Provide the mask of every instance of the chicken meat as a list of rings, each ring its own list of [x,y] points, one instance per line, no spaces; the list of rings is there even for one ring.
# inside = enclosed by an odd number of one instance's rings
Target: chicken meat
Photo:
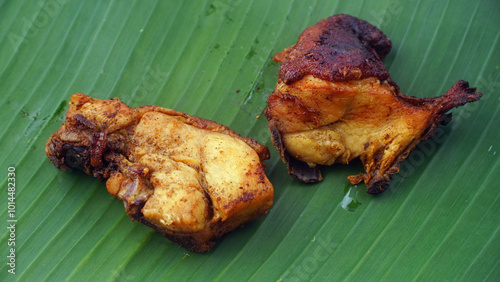
[[[303,31],[296,44],[275,55],[273,59],[281,63],[276,90],[268,97],[266,113],[273,143],[278,150],[291,175],[305,182],[314,182],[322,180],[320,167],[340,163],[346,164],[359,157],[366,172],[348,177],[352,185],[365,181],[369,194],[376,194],[388,189],[391,176],[399,171],[399,165],[417,145],[421,141],[432,136],[437,126],[451,117],[448,110],[479,99],[482,95],[464,81],[459,81],[442,96],[431,98],[418,98],[404,95],[391,78],[382,61],[391,49],[391,42],[379,29],[365,21],[342,13],[322,20]]]
[[[132,109],[118,99],[106,100],[95,99],[82,94],[75,94],[71,98],[65,121],[46,143],[45,151],[51,162],[59,169],[79,169],[105,182],[108,192],[123,201],[127,213],[131,218],[155,229],[174,242],[187,249],[197,252],[209,251],[215,244],[214,240],[243,224],[265,215],[273,202],[273,186],[265,175],[263,160],[270,158],[266,147],[249,138],[242,137],[222,124],[168,109],[149,105]]]

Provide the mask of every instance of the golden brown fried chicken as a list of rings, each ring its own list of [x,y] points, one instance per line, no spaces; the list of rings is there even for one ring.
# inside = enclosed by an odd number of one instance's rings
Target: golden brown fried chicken
[[[118,99],[108,100],[93,99],[83,94],[74,94],[71,99],[65,122],[58,131],[53,134],[46,144],[46,155],[55,166],[62,169],[80,169],[106,182],[107,191],[123,201],[128,215],[132,218],[161,232],[168,238],[183,247],[196,252],[205,252],[213,247],[215,239],[245,223],[265,215],[273,202],[273,187],[265,174],[262,161],[269,158],[269,150],[252,139],[242,137],[224,126],[214,122],[168,109],[152,106],[145,106],[132,109]]]
[[[463,81],[459,81],[441,97],[429,98],[408,97],[402,94],[381,61],[391,49],[391,41],[378,29],[369,23],[348,15],[336,15],[321,21],[305,30],[300,36],[296,44],[275,55],[273,59],[282,63],[275,91],[268,97],[268,107],[265,112],[269,122],[273,143],[286,163],[290,174],[306,183],[323,180],[318,166],[346,163],[356,158],[361,159],[366,172],[348,177],[351,184],[366,183],[368,193],[377,194],[388,188],[391,175],[398,172],[400,164],[416,146],[419,142],[432,136],[437,126],[445,120],[446,112],[455,107],[478,100],[482,95]]]

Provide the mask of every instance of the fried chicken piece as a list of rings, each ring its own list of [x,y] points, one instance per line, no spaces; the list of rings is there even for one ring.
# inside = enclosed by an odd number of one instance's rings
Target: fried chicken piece
[[[118,99],[108,100],[93,99],[83,94],[75,94],[71,98],[64,125],[47,140],[45,151],[51,162],[59,169],[79,169],[105,182],[108,192],[124,202],[127,214],[133,219],[153,228],[184,248],[197,252],[209,251],[215,244],[215,239],[245,223],[265,215],[273,202],[273,187],[265,174],[262,161],[269,158],[268,148],[251,139],[242,137],[223,125],[169,109],[149,105],[132,109]]]
[[[433,98],[418,98],[406,96],[400,92],[399,88],[392,80],[381,60],[388,54],[391,48],[391,42],[378,28],[364,21],[348,15],[341,14],[324,19],[303,31],[296,44],[275,55],[273,59],[281,63],[278,81],[275,90],[268,98],[268,107],[265,111],[274,145],[278,150],[291,175],[305,182],[314,182],[322,180],[319,166],[340,163],[346,164],[356,158],[360,158],[366,172],[348,177],[352,185],[365,181],[368,194],[376,194],[388,189],[391,176],[399,171],[399,165],[416,146],[419,142],[432,136],[437,126],[451,117],[447,112],[453,108],[478,100],[482,96],[464,81],[459,81],[442,96]]]

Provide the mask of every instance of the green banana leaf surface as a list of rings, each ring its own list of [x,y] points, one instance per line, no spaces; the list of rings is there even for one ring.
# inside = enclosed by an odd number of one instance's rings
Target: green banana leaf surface
[[[0,4],[0,182],[1,188],[0,281],[84,280],[89,281],[165,280],[280,281],[397,280],[500,281],[500,2],[495,0],[457,1],[404,0],[358,1],[201,0],[197,1],[76,1],[64,0],[18,1],[2,0]],[[274,204],[267,215],[222,237],[210,253],[198,254],[181,248],[153,230],[127,218],[122,202],[108,193],[103,182],[83,173],[57,170],[49,161],[44,152],[45,141],[62,125],[71,95],[80,92],[102,100],[117,97],[132,107],[149,104],[170,108],[224,124],[243,136],[250,137],[270,147],[271,157],[266,163],[266,172],[275,189]],[[265,116],[266,100],[276,84],[279,65],[271,60],[274,54],[295,43],[301,31],[322,19],[338,13],[347,13],[376,25],[392,40],[393,48],[384,61],[393,79],[407,96],[428,97],[443,95],[457,80],[465,80],[484,94],[480,101],[452,110],[453,118],[449,125],[439,127],[435,136],[419,145],[402,164],[400,173],[394,176],[388,191],[376,196],[368,195],[364,184],[350,186],[346,177],[364,171],[359,161],[323,168],[324,182],[306,185],[290,177],[271,141]]]

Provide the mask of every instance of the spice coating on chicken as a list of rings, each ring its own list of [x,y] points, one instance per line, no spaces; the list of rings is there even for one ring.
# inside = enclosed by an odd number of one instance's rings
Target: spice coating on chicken
[[[349,15],[335,15],[319,22],[302,33],[296,44],[275,55],[273,59],[281,63],[278,80],[275,90],[268,98],[268,107],[265,111],[274,145],[287,165],[291,175],[305,182],[314,182],[323,180],[318,166],[346,163],[360,157],[366,172],[348,177],[351,184],[366,183],[368,193],[376,194],[388,189],[391,175],[398,172],[400,164],[416,146],[419,142],[432,136],[436,127],[445,120],[450,109],[478,100],[482,96],[464,81],[459,81],[443,96],[432,98],[416,98],[403,95],[391,78],[381,60],[388,54],[391,48],[391,42],[377,27]]]
[[[265,215],[273,202],[273,187],[265,174],[262,161],[269,158],[269,150],[252,139],[242,137],[223,125],[169,109],[153,106],[144,106],[132,109],[118,99],[108,100],[93,99],[83,94],[74,94],[71,99],[64,124],[46,143],[46,155],[55,166],[62,169],[76,168],[105,181],[109,193],[123,201],[128,215],[132,218],[157,230],[179,245],[195,252],[204,252],[213,248],[215,239],[245,223]]]

